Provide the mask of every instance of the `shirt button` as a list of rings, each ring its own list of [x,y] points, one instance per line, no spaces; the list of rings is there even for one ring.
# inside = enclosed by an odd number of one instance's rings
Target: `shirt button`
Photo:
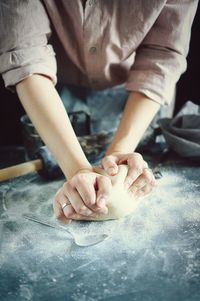
[[[91,54],[94,54],[97,50],[98,49],[94,46],[89,49],[89,50]]]
[[[90,0],[89,3],[90,7],[91,6],[96,4],[96,0]]]

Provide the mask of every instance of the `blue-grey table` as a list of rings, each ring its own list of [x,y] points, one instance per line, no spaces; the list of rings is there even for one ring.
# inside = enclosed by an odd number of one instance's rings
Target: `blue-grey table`
[[[158,181],[159,185],[155,192],[148,198],[143,199],[134,213],[127,217],[116,221],[96,222],[74,222],[68,227],[73,234],[104,233],[108,234],[109,238],[103,242],[94,246],[84,248],[76,246],[72,239],[64,232],[46,227],[23,218],[23,213],[31,213],[53,220],[52,200],[56,190],[62,185],[63,180],[45,182],[35,173],[15,179],[3,182],[0,187],[0,301],[23,301],[27,300],[40,301],[94,301],[99,300],[116,301],[120,300],[129,301],[174,301],[200,301],[200,168],[195,163],[170,161],[161,165],[162,178]]]

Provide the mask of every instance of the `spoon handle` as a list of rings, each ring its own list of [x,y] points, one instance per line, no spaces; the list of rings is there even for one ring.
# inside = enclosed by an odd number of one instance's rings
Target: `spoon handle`
[[[72,236],[71,232],[70,232],[64,227],[57,225],[51,223],[47,220],[42,219],[34,215],[30,214],[24,214],[22,215],[25,219],[30,220],[37,223],[50,227],[56,229],[61,230],[65,232],[66,232]]]

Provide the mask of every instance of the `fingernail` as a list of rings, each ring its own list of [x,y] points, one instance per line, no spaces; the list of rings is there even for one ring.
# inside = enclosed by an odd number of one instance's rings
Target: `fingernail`
[[[106,205],[106,201],[104,197],[101,197],[98,201],[98,206],[100,207],[104,207]]]
[[[110,175],[115,175],[116,173],[116,168],[112,167],[111,167],[107,169],[107,173]]]

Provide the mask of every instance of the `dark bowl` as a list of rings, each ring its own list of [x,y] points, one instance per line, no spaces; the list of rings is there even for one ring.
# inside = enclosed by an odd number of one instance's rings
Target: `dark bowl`
[[[163,134],[167,143],[170,147],[172,149],[181,156],[187,158],[191,158],[196,160],[200,160],[200,144],[185,139],[176,135],[170,131],[170,125],[172,120],[169,118],[164,118],[159,120],[159,124]]]

